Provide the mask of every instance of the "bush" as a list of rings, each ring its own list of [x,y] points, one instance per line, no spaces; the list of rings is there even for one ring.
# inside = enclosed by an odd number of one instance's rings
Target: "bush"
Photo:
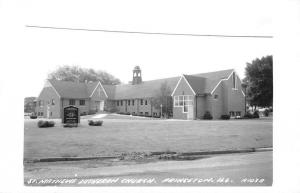
[[[210,112],[208,111],[206,111],[203,117],[203,119],[208,120],[214,119],[213,118]]]
[[[55,123],[54,121],[45,121],[42,120],[38,121],[38,127],[41,128],[54,127]]]
[[[259,111],[257,109],[253,114],[253,118],[259,118],[260,116],[259,115]]]
[[[35,115],[30,115],[30,119],[37,119],[37,116]]]
[[[224,120],[229,120],[230,119],[230,115],[224,114],[225,115],[221,115],[221,119]]]
[[[93,126],[102,126],[103,122],[102,120],[92,121],[94,120],[88,120],[88,125]]]
[[[252,119],[253,117],[253,116],[248,110],[244,116],[245,119]]]
[[[269,109],[265,109],[264,112],[264,116],[268,117],[269,115]]]

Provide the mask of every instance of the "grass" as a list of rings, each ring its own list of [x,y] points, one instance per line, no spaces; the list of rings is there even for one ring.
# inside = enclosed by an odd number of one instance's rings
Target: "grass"
[[[118,117],[115,119],[111,116],[100,120],[104,120],[103,126],[97,127],[88,125],[87,119],[82,119],[80,127],[74,128],[63,128],[59,120],[55,120],[57,124],[53,128],[37,128],[37,120],[26,119],[24,122],[24,159],[29,159],[51,157],[82,157],[114,155],[118,155],[122,153],[164,151],[189,152],[194,151],[234,149],[272,146],[272,120],[229,120],[223,121],[219,120],[215,121],[182,121],[150,119],[125,119]]]

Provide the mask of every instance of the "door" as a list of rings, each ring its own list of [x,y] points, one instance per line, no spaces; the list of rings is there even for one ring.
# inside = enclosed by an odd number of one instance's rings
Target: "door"
[[[102,101],[104,100],[100,101],[99,109],[100,111],[104,111],[104,101]]]

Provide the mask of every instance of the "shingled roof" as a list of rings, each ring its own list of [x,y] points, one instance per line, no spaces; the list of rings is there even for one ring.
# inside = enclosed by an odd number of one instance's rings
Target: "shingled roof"
[[[172,92],[180,78],[180,76],[176,77],[161,79],[156,80],[144,81],[142,83],[133,85],[131,84],[111,85],[103,85],[104,89],[105,89],[108,96],[108,98],[113,99],[119,100],[120,99],[126,99],[143,98],[147,98],[154,97],[157,93],[160,88],[161,84],[166,82]]]
[[[206,94],[211,93],[220,81],[220,80],[228,78],[230,74],[235,70],[233,69],[227,69],[229,70],[225,70],[210,72],[197,74],[189,75],[184,75],[190,85],[196,93],[197,94]]]
[[[180,79],[180,76],[176,77],[146,81],[141,82],[143,83],[132,85],[133,84],[110,85],[102,85],[109,99],[115,100],[126,99],[143,98],[147,98],[154,97],[157,93],[160,88],[161,84],[166,82],[172,91],[174,90],[177,84]],[[189,75],[183,75],[192,88],[196,94],[204,94],[211,93],[220,81],[220,80],[228,78],[230,74],[235,70],[229,68],[228,70],[216,71],[212,72],[195,74]],[[80,99],[89,98],[99,82],[85,83],[78,83],[67,81],[49,80],[55,89],[62,98],[73,98]]]
[[[48,80],[54,88],[62,98],[82,99],[88,99],[98,84],[100,82],[84,83],[79,83],[68,81],[62,81],[51,79],[53,80]]]

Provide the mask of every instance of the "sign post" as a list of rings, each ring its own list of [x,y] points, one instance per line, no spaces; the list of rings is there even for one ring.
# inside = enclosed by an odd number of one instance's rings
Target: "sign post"
[[[69,126],[73,126],[77,127],[80,122],[79,109],[77,107],[73,106],[67,106],[69,107],[64,107],[63,114],[63,122],[64,124]]]

